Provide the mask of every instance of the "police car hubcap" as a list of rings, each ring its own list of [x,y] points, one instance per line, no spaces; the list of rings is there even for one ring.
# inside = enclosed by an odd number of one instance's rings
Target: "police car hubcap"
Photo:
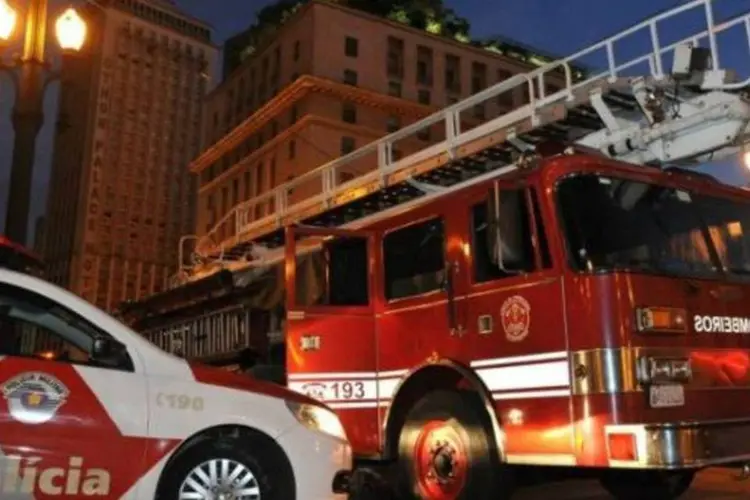
[[[190,471],[180,488],[179,500],[260,500],[261,496],[258,481],[250,469],[241,463],[227,459],[214,459],[202,463]]]

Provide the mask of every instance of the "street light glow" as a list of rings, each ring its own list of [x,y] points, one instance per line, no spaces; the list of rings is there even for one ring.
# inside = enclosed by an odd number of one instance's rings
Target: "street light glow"
[[[5,0],[0,0],[0,40],[6,41],[10,39],[17,21],[17,14],[8,4]]]
[[[64,51],[80,51],[85,41],[87,30],[85,22],[75,10],[71,7],[66,10],[56,21],[56,34],[60,48]]]
[[[742,159],[744,166],[748,169],[750,169],[750,150],[744,150],[742,154]]]

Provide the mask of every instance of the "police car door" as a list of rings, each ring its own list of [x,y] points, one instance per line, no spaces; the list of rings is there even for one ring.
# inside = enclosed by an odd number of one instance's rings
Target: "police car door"
[[[339,413],[355,449],[375,452],[378,448],[378,416],[376,370],[375,322],[373,305],[375,273],[371,271],[374,253],[376,249],[374,235],[368,232],[305,228],[287,229],[286,281],[287,301],[287,356],[288,384],[290,388],[325,402]],[[306,253],[294,238],[327,238],[317,252]]]
[[[94,343],[101,354],[115,344],[107,333],[95,325],[98,318],[86,318],[75,305],[78,301],[59,290],[63,302],[49,298],[51,287],[41,286],[35,292],[37,281],[13,275],[11,279],[0,279],[0,445],[3,472],[0,476],[0,498],[49,498],[57,496],[119,498],[129,491],[144,471],[147,442],[144,438],[146,429],[146,395],[144,379],[136,374],[132,353],[123,352],[122,356],[96,357]]]

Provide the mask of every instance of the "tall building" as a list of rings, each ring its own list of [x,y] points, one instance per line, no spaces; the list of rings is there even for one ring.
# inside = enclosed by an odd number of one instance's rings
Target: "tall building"
[[[196,229],[198,237],[207,234],[217,243],[231,237],[236,229],[231,213],[232,207],[353,150],[507,78],[534,68],[533,62],[501,54],[504,48],[484,49],[321,0],[312,0],[291,16],[271,38],[258,46],[242,49],[242,40],[249,40],[246,32],[235,38],[231,48],[237,59],[244,50],[246,56],[207,98],[205,117],[205,143],[211,145],[190,167],[200,178]],[[528,86],[468,110],[462,117],[464,127],[471,127],[529,101]],[[393,152],[395,159],[444,138],[443,126],[439,124],[427,133],[402,140]],[[349,170],[339,172],[339,183],[375,166],[376,158],[365,158]],[[321,192],[319,184],[297,187],[289,194],[290,202]],[[268,214],[274,208],[271,200],[254,208],[251,221]],[[547,82],[549,91],[561,87],[561,79]]]
[[[44,253],[46,229],[45,219],[42,215],[35,220],[34,231],[34,238],[32,247],[33,251],[41,257]]]
[[[183,234],[191,232],[194,225],[194,194],[196,186],[186,166],[202,151],[202,104],[218,59],[218,49],[212,44],[209,26],[180,12],[170,0],[99,0],[87,5],[84,13],[90,30],[83,56],[65,62],[46,219],[45,255],[49,278],[97,305],[111,310],[123,301],[137,299],[162,290],[176,266],[178,242]]]

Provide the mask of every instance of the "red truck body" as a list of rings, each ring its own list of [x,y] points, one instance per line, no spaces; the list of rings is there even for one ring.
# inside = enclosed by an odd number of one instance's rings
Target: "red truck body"
[[[422,399],[435,391],[469,390],[487,410],[501,457],[508,463],[565,466],[645,468],[689,468],[750,459],[750,281],[728,260],[747,260],[747,254],[728,259],[726,244],[737,245],[735,252],[749,252],[750,198],[745,190],[729,187],[701,175],[622,164],[597,156],[575,153],[542,159],[537,166],[451,193],[356,232],[295,229],[287,230],[287,363],[289,386],[318,398],[337,409],[356,451],[364,457],[395,457],[407,413]],[[680,237],[691,238],[682,248],[685,264],[705,263],[704,269],[649,267],[644,263],[612,261],[610,266],[591,261],[592,269],[580,269],[566,226],[567,201],[577,192],[564,189],[565,183],[595,177],[632,181],[621,196],[638,217],[655,217],[620,229],[631,232],[663,225],[673,227],[674,235],[631,240],[639,248],[651,242],[674,247]],[[293,233],[298,232],[367,239],[367,283],[351,280],[350,286],[367,287],[367,300],[351,305],[300,304]],[[500,200],[513,190],[522,190],[530,236],[530,269],[477,280],[478,261],[487,256],[472,230],[472,211],[491,206],[496,181]],[[445,270],[427,291],[389,298],[387,239],[403,229],[431,220],[442,222]],[[646,201],[649,195],[631,186],[672,193],[684,202],[682,214],[664,200]],[[431,445],[429,436],[413,456],[429,461]],[[651,248],[654,264],[665,248]],[[334,263],[329,254],[327,276],[330,282]],[[628,250],[628,238],[622,238],[620,251]],[[699,221],[693,225],[677,219],[682,217]],[[578,241],[600,237],[591,233]],[[583,189],[578,196],[592,196]]]

